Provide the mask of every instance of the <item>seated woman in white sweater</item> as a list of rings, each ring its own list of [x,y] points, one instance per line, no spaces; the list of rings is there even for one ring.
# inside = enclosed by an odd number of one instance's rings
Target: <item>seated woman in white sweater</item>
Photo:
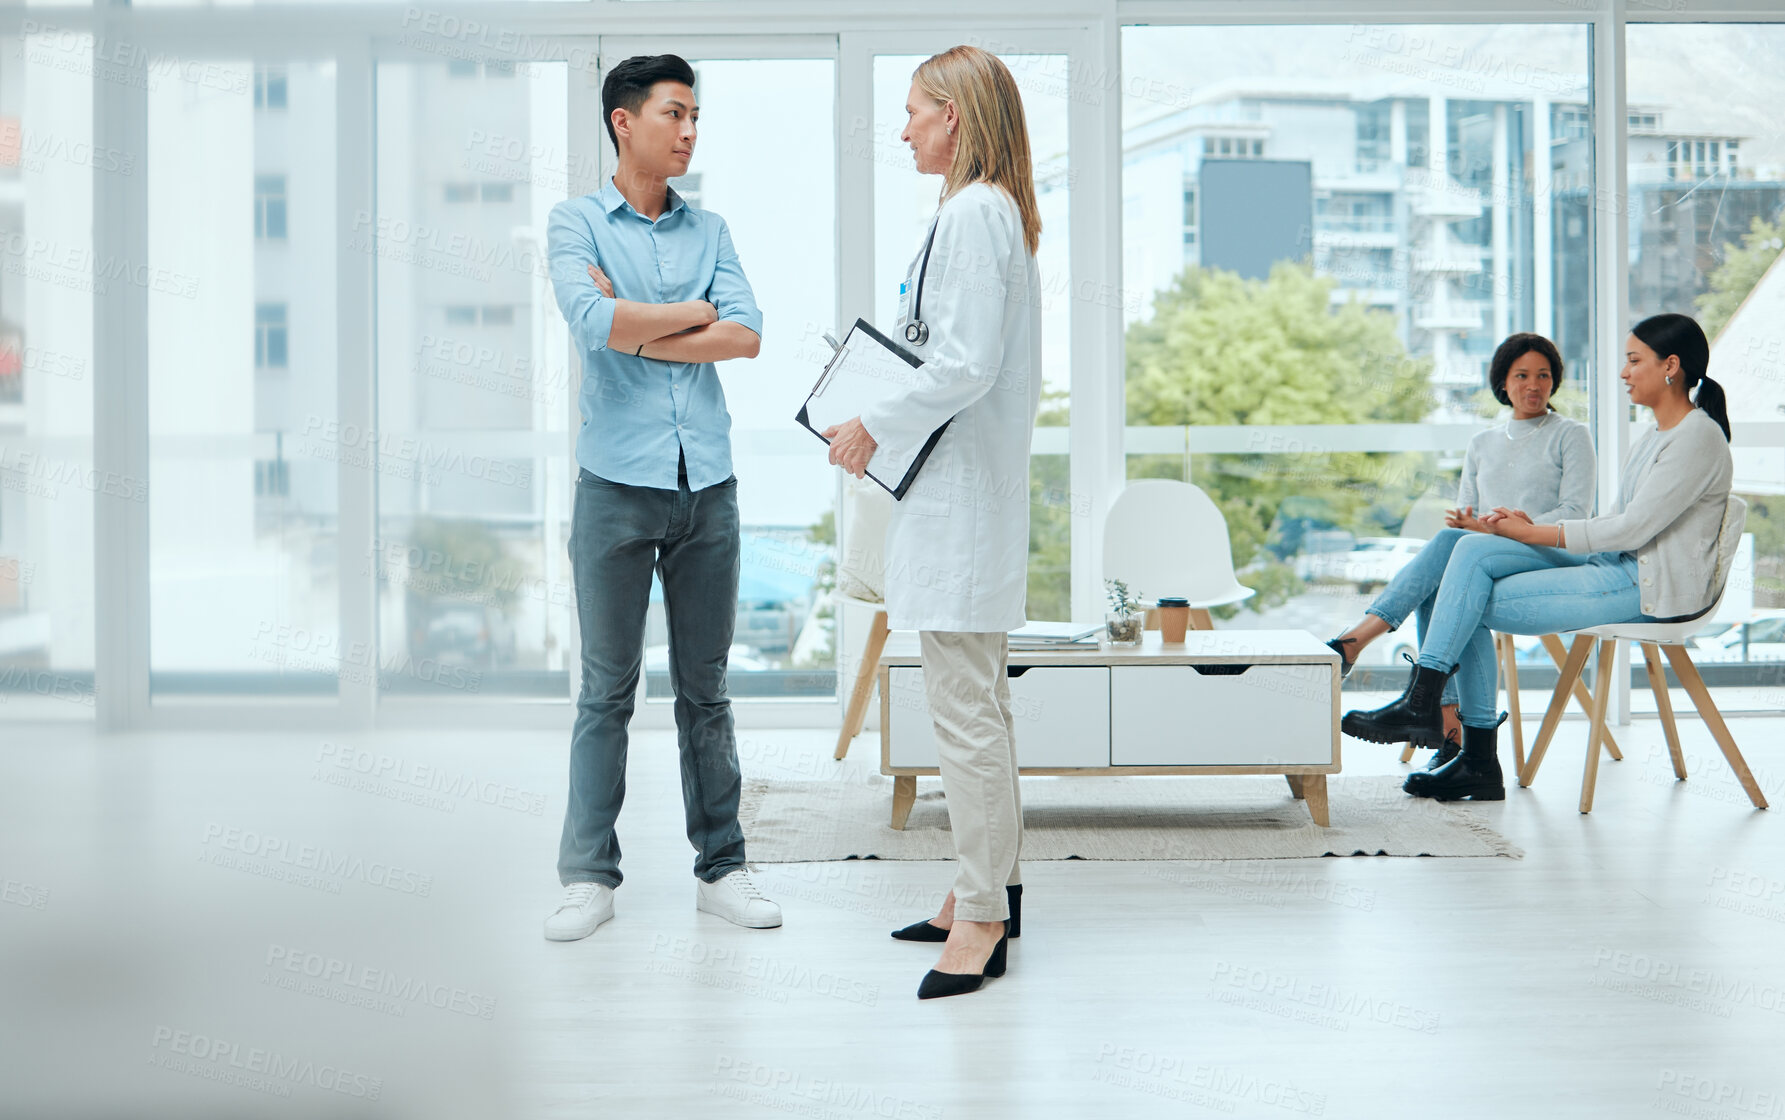
[[[1444,799],[1503,800],[1504,785],[1497,757],[1496,670],[1489,631],[1539,635],[1623,622],[1682,621],[1704,615],[1717,596],[1715,557],[1733,478],[1724,390],[1707,375],[1709,346],[1699,325],[1687,316],[1663,313],[1636,324],[1626,342],[1627,360],[1621,376],[1632,402],[1652,409],[1656,425],[1639,438],[1625,460],[1617,505],[1608,515],[1538,524],[1521,509],[1499,507],[1486,519],[1493,534],[1472,534],[1456,544],[1445,572],[1411,679],[1402,698],[1379,710],[1347,712],[1341,725],[1348,734],[1376,742],[1439,743],[1442,730],[1439,700],[1447,680],[1455,673],[1463,727],[1461,753],[1436,770],[1414,773],[1403,785],[1407,793]]]
[[[1410,614],[1417,618],[1419,635],[1426,634],[1435,597],[1455,544],[1471,533],[1493,532],[1478,513],[1500,507],[1530,510],[1533,523],[1546,524],[1590,515],[1596,483],[1596,458],[1588,428],[1555,412],[1550,399],[1563,377],[1563,361],[1553,342],[1538,334],[1517,332],[1501,343],[1490,361],[1488,379],[1493,396],[1512,410],[1507,422],[1473,436],[1465,453],[1456,508],[1447,512],[1447,528],[1432,538],[1415,558],[1392,579],[1358,623],[1326,643],[1342,657],[1342,672],[1348,674],[1362,649],[1379,636],[1397,629]],[[1460,724],[1454,683],[1447,683],[1442,702],[1445,726],[1444,743],[1427,768],[1442,766],[1460,749]]]

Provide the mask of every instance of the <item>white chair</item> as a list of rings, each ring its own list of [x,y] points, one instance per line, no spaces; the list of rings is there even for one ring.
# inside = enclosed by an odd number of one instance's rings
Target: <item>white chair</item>
[[[1721,604],[1735,553],[1745,526],[1747,505],[1741,498],[1730,495],[1717,544],[1715,583],[1719,591],[1710,610],[1692,620],[1676,623],[1624,623],[1589,628],[1578,632],[1561,671],[1538,737],[1519,777],[1520,786],[1531,786],[1573,687],[1578,681],[1597,641],[1598,647],[1588,744],[1598,743],[1604,730],[1616,647],[1621,640],[1641,643],[1650,686],[1656,698],[1676,778],[1683,781],[1687,776],[1660,654],[1662,650],[1754,806],[1763,809],[1768,805],[1684,645]],[[1588,748],[1578,811],[1584,814],[1592,809],[1600,751]]]
[[[875,483],[847,478],[841,508],[844,551],[838,556],[836,593],[833,597],[835,620],[841,634],[852,637],[857,628],[846,624],[846,618],[866,619],[865,638],[853,662],[854,682],[833,756],[837,760],[845,758],[850,745],[865,725],[877,676],[878,663],[890,632],[884,601],[884,546],[892,505],[891,497]],[[852,666],[846,651],[839,647],[837,663],[840,676],[847,677]]]
[[[1192,629],[1212,629],[1209,608],[1240,602],[1254,595],[1254,590],[1239,583],[1234,574],[1228,528],[1218,507],[1199,486],[1175,480],[1145,479],[1130,481],[1113,503],[1104,524],[1103,571],[1106,578],[1123,580],[1135,597],[1179,596],[1190,600]]]

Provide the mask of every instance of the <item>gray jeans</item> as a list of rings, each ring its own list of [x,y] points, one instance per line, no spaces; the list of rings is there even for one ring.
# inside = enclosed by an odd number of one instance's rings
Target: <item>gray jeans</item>
[[[709,883],[745,864],[745,844],[737,816],[741,785],[727,682],[727,662],[735,624],[740,552],[736,478],[697,492],[689,491],[685,477],[676,491],[615,484],[583,470],[577,480],[569,548],[581,631],[582,680],[571,744],[568,799],[558,866],[561,883],[595,882],[617,887],[622,880],[615,824],[624,797],[629,723],[637,694],[653,569],[662,583],[669,634],[669,668],[675,703],[687,836],[697,853],[693,872]]]

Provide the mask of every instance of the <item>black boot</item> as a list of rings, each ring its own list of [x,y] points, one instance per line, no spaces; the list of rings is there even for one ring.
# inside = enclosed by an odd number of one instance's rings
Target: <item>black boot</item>
[[[1451,674],[1416,664],[1403,695],[1393,703],[1372,711],[1354,711],[1346,713],[1342,721],[1342,730],[1353,737],[1380,743],[1408,742],[1417,747],[1441,747],[1444,742],[1442,709],[1440,703],[1444,688]]]
[[[1497,728],[1507,717],[1503,714],[1494,726],[1489,728],[1464,727],[1461,753],[1439,769],[1412,773],[1404,782],[1403,791],[1414,796],[1431,797],[1442,802],[1467,798],[1479,801],[1500,801],[1505,799],[1504,779],[1497,755]]]
[[[1428,772],[1435,771],[1448,763],[1461,753],[1461,745],[1459,735],[1454,731],[1447,731],[1445,741],[1433,754],[1426,766],[1419,772]]]

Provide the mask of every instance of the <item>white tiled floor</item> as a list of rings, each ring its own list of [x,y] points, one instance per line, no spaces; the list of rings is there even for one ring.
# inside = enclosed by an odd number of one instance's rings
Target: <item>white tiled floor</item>
[[[1583,724],[1566,724],[1536,786],[1484,810],[1527,859],[1349,859],[1216,863],[1035,863],[1026,868],[1025,930],[1006,978],[974,996],[919,1005],[912,995],[935,950],[891,941],[886,931],[928,912],[950,884],[947,864],[847,863],[762,868],[758,878],[788,914],[784,929],[747,932],[695,911],[672,736],[641,733],[634,742],[617,918],[584,943],[546,944],[538,927],[553,903],[566,736],[540,733],[163,735],[98,738],[87,728],[8,729],[0,749],[0,1113],[9,1117],[852,1117],[1447,1116],[1779,1115],[1785,1018],[1785,835],[1775,814],[1752,811],[1699,724],[1683,722],[1692,780],[1673,782],[1658,723],[1642,719],[1621,731],[1627,761],[1602,767],[1595,813],[1576,813]],[[829,732],[742,733],[745,773],[816,776],[830,771]],[[1785,810],[1784,719],[1731,722],[1767,794]],[[1346,741],[1346,773],[1396,773],[1393,750]],[[869,768],[879,751],[868,735],[844,766]]]

